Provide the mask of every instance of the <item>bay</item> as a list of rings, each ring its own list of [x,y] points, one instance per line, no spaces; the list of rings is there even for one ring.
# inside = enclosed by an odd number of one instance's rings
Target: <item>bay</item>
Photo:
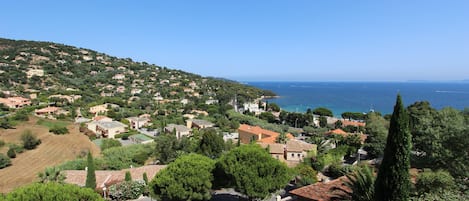
[[[463,82],[445,83],[419,82],[247,82],[246,84],[263,89],[271,90],[280,97],[266,100],[277,104],[284,110],[292,112],[304,112],[309,108],[325,107],[331,109],[335,116],[339,116],[344,112],[348,111],[365,113],[371,110],[377,111],[383,114],[388,114],[392,113],[393,107],[397,94],[400,93],[406,106],[418,101],[429,101],[432,107],[439,109],[446,107],[452,107],[461,110],[469,106],[469,82]]]

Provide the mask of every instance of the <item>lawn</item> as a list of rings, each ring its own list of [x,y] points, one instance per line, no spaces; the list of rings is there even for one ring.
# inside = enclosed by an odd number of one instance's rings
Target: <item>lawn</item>
[[[56,127],[66,127],[71,123],[67,121],[53,120],[44,119],[40,119],[37,121],[37,125],[41,125],[49,128],[50,129]]]

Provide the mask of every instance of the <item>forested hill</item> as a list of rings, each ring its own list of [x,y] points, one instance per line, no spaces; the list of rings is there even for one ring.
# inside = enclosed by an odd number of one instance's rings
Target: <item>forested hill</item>
[[[167,100],[186,99],[194,105],[212,99],[217,100],[221,103],[227,103],[236,96],[240,103],[258,98],[265,93],[271,93],[252,87],[246,86],[236,82],[200,76],[198,75],[142,62],[135,62],[128,58],[118,58],[91,50],[54,43],[4,39],[0,39],[0,90],[5,91],[14,91],[21,95],[32,90],[38,90],[47,94],[61,94],[72,93],[82,95],[83,101],[90,102],[103,97],[118,98],[122,100],[137,99],[141,102],[151,103],[155,98]]]

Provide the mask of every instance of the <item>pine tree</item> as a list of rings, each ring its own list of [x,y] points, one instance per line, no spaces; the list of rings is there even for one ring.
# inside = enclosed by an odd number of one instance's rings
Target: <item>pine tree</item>
[[[396,104],[391,118],[386,147],[385,147],[383,160],[380,166],[377,178],[375,184],[375,188],[374,201],[405,201],[409,200],[410,182],[409,172],[410,164],[411,138],[409,127],[408,115],[404,109],[401,97],[398,93]]]
[[[96,177],[94,164],[92,156],[90,151],[88,152],[87,161],[87,175],[85,187],[93,189],[97,188],[96,187]]]

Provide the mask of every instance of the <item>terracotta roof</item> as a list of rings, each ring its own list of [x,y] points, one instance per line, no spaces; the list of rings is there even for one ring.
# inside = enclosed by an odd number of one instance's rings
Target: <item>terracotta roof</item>
[[[338,188],[348,191],[346,192],[352,192],[350,191],[352,190],[345,186],[343,182],[347,179],[345,176],[340,177],[340,178],[333,180],[329,182],[319,182],[290,191],[290,193],[294,195],[302,198],[306,200],[315,201],[332,201],[332,197],[333,199],[338,193],[337,191],[333,191]]]
[[[277,138],[280,134],[276,132],[264,129],[258,126],[253,126],[245,124],[241,124],[239,128],[238,127],[238,131],[241,131],[255,135],[261,135],[261,138],[258,142],[270,144],[276,143],[276,140]],[[292,134],[288,133],[287,134],[287,138],[289,139],[293,139],[294,137]]]
[[[362,122],[355,121],[345,120],[341,120],[342,124],[343,127],[348,126],[364,127],[366,126],[366,123]]]
[[[129,171],[133,180],[143,180],[143,173],[146,172],[149,180],[150,180],[161,170],[167,166],[165,165],[149,165],[140,167],[121,170],[113,171],[107,171],[99,170],[95,171],[97,188],[101,188],[110,184],[117,183],[125,180],[125,172]],[[86,174],[87,174],[85,170],[66,170],[62,172],[65,174],[66,178],[64,181],[66,183],[75,184],[81,186],[85,186],[86,180]]]
[[[347,132],[346,132],[341,129],[335,129],[326,133],[327,134],[333,134],[340,135],[344,136],[344,137],[348,135]]]
[[[303,141],[294,139],[287,141],[286,147],[287,151],[292,152],[296,152],[309,151],[315,149],[315,146],[317,145],[307,143]]]
[[[34,111],[37,113],[42,113],[55,112],[59,110],[61,108],[55,107],[47,107],[45,108],[40,109]]]
[[[283,144],[275,143],[271,144],[265,143],[256,143],[258,144],[263,148],[267,148],[267,147],[269,148],[269,152],[272,154],[284,154],[285,145]]]

